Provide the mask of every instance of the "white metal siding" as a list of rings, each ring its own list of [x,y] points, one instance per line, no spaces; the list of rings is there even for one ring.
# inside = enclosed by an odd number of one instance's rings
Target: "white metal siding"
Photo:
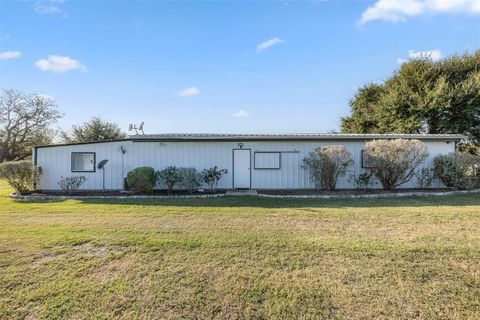
[[[59,189],[58,182],[62,177],[75,176],[84,176],[87,178],[86,182],[82,185],[82,189],[102,189],[102,172],[98,169],[94,172],[71,172],[71,156],[72,152],[95,152],[96,156],[96,167],[102,159],[108,159],[109,161],[105,168],[105,184],[107,189],[121,189],[123,185],[122,180],[121,154],[120,146],[131,144],[131,142],[113,142],[109,143],[101,143],[39,148],[37,150],[37,165],[41,167],[42,173],[38,187],[40,190],[52,190]]]
[[[142,166],[151,166],[159,170],[171,165],[179,167],[193,167],[200,171],[215,166],[227,169],[229,173],[222,178],[219,184],[219,188],[232,188],[232,150],[239,147],[239,142],[229,141],[214,142],[135,142],[127,141],[123,142],[111,142],[38,148],[36,160],[38,165],[42,168],[42,175],[38,188],[45,190],[59,189],[58,182],[62,176],[84,175],[88,179],[81,189],[102,189],[102,173],[98,169],[93,173],[77,173],[71,172],[71,152],[96,152],[96,166],[103,159],[110,160],[106,166],[106,179],[105,184],[107,189],[121,189],[123,184],[122,169],[122,158],[121,145],[127,150],[124,156],[124,176],[132,169]],[[345,146],[353,155],[355,165],[351,168],[351,172],[357,175],[362,172],[361,165],[361,151],[366,143],[361,141],[323,141],[243,141],[243,148],[251,149],[252,155],[251,173],[252,179],[252,189],[306,189],[315,187],[309,177],[308,170],[303,167],[303,158],[314,149],[318,147],[336,144]],[[263,151],[272,152],[280,152],[281,169],[253,169],[254,153]],[[431,168],[433,157],[439,154],[454,152],[456,144],[443,141],[424,141],[430,153],[425,165]],[[337,188],[352,188],[349,178],[350,174],[339,179]],[[412,182],[401,186],[406,188],[415,186]],[[436,182],[435,187],[441,186]]]

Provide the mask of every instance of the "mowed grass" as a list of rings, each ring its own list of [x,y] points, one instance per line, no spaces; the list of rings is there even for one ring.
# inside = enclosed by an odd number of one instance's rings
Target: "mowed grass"
[[[480,319],[480,196],[476,194],[461,196],[368,200],[300,200],[249,198],[93,201],[21,202],[7,198],[10,189],[0,182],[0,314],[2,319],[178,319],[373,319]]]

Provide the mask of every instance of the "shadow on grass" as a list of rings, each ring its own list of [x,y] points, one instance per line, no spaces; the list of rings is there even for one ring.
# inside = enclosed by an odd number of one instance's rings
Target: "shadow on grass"
[[[281,198],[265,198],[252,196],[236,197],[209,198],[205,199],[201,198],[191,199],[186,198],[164,199],[91,199],[69,200],[13,200],[17,203],[33,203],[42,204],[55,203],[67,201],[77,201],[82,204],[91,205],[104,205],[145,206],[166,206],[189,207],[243,207],[266,208],[292,208],[315,207],[333,208],[354,207],[414,207],[437,206],[480,206],[480,194],[475,194],[456,195],[446,196],[416,196],[400,198],[344,199],[303,199]]]

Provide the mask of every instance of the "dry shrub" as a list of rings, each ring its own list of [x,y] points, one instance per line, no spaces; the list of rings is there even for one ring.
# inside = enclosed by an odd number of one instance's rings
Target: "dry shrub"
[[[68,193],[72,193],[80,188],[81,186],[87,179],[85,176],[73,176],[69,177],[61,177],[61,178],[58,182],[58,184],[62,190]]]
[[[172,191],[175,186],[179,181],[179,177],[178,168],[175,166],[169,166],[164,169],[156,172],[157,180],[160,181],[165,184],[169,192]]]
[[[20,161],[9,161],[0,163],[0,178],[6,179],[10,186],[15,189],[16,193],[21,194],[28,194],[32,190],[35,183],[40,176],[40,169],[34,165],[28,160],[24,160]]]
[[[343,146],[335,145],[324,147],[320,147],[309,153],[309,154],[303,161],[305,166],[309,168],[311,177],[317,189],[332,191],[335,190],[338,178],[346,174],[348,169],[353,163],[352,154]]]
[[[479,184],[479,176],[476,175],[476,171],[480,166],[480,157],[474,155],[462,153],[451,153],[449,154],[436,156],[433,161],[434,163],[434,176],[440,180],[446,187],[457,190],[462,189],[471,189],[477,187]]]
[[[433,169],[426,168],[422,168],[422,169],[416,172],[415,175],[416,181],[415,183],[417,188],[422,189],[426,189],[431,187],[434,178],[431,172],[432,170]]]
[[[429,155],[425,146],[421,141],[414,139],[410,140],[404,139],[396,139],[392,140],[375,140],[366,143],[364,153],[367,158],[370,169],[381,184],[385,190],[393,190],[399,186],[409,181],[414,177],[417,167],[422,164]]]
[[[223,176],[223,175],[228,174],[228,170],[226,169],[220,169],[216,166],[213,167],[208,169],[204,169],[201,173],[203,181],[209,188],[211,191],[217,188],[218,185],[220,180]]]
[[[202,181],[202,176],[195,168],[191,167],[189,168],[178,168],[178,172],[179,180],[178,184],[180,188],[189,192],[192,193],[201,187]]]

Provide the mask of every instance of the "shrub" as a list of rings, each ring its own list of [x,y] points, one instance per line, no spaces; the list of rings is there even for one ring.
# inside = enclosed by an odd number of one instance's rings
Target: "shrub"
[[[351,180],[352,180],[354,185],[357,190],[365,190],[370,188],[375,182],[375,178],[374,174],[370,171],[365,171],[357,176],[353,175],[352,176]]]
[[[6,179],[10,186],[15,189],[17,194],[26,194],[33,190],[34,185],[38,180],[40,176],[40,169],[32,164],[32,162],[27,160],[23,160],[21,161],[11,161],[0,163],[0,178]]]
[[[416,187],[420,189],[423,189],[430,188],[432,184],[433,179],[433,175],[431,173],[432,170],[428,168],[423,168],[415,173],[416,183]]]
[[[228,170],[226,169],[220,169],[219,170],[217,166],[212,167],[214,168],[204,169],[201,173],[203,180],[210,190],[216,189],[220,180],[224,174],[228,174]]]
[[[74,191],[79,189],[80,187],[87,179],[85,176],[73,176],[69,177],[61,177],[60,181],[58,181],[58,185],[59,185],[61,189],[69,193],[71,193]]]
[[[423,163],[428,156],[427,150],[424,144],[418,140],[394,139],[396,140],[375,140],[366,143],[364,153],[367,159],[370,169],[381,184],[385,190],[393,190],[402,184],[411,180],[415,173],[418,166]]]
[[[169,166],[164,169],[160,171],[157,171],[156,175],[159,181],[163,182],[167,187],[168,190],[171,191],[179,181],[179,175],[178,170],[176,166]]]
[[[156,183],[155,170],[151,167],[139,167],[130,171],[127,175],[127,184],[130,189],[135,193],[152,193],[154,187]]]
[[[178,185],[183,189],[188,191],[192,193],[196,190],[201,186],[202,178],[201,174],[194,168],[179,168],[178,171],[179,176],[179,180]]]
[[[328,190],[330,191],[335,190],[337,181],[339,177],[345,175],[348,169],[353,163],[352,157],[351,153],[347,151],[345,147],[337,145],[331,145],[333,146],[322,147],[318,148],[311,152],[303,161],[305,166],[309,168],[311,177],[317,189]]]
[[[439,155],[435,157],[433,161],[434,165],[434,176],[440,180],[446,187],[453,189],[470,189],[476,187],[478,184],[478,176],[475,175],[475,167],[480,166],[480,158],[474,155],[462,153],[451,153],[446,155]]]

